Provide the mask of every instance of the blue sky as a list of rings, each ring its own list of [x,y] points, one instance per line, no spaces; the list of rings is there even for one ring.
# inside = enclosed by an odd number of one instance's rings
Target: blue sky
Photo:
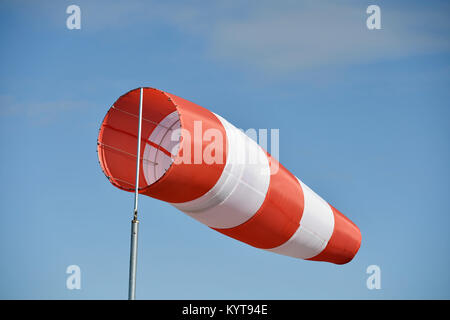
[[[0,6],[0,143],[1,147],[0,238],[0,299],[122,299],[127,298],[130,221],[132,217],[133,195],[113,187],[102,174],[95,151],[98,129],[108,108],[121,94],[140,86],[151,86],[177,95],[217,112],[239,128],[280,128],[280,162],[360,227],[363,239],[360,251],[352,262],[343,266],[299,260],[255,249],[211,230],[166,204],[147,197],[140,197],[140,229],[137,297],[143,299],[450,299],[450,175],[449,164],[450,6],[445,1],[320,1],[227,1],[178,1],[1,1]],[[381,30],[366,29],[366,7],[372,3],[381,6]],[[66,8],[73,3],[81,7],[81,30],[66,29]],[[75,264],[81,267],[81,290],[66,289],[66,267]],[[366,268],[374,264],[381,268],[381,290],[366,289]]]

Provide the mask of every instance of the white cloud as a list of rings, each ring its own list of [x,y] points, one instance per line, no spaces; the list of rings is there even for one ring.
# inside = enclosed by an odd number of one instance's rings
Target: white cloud
[[[413,10],[381,9],[382,30],[367,30],[366,25],[367,15],[363,6],[323,3],[310,3],[300,6],[284,6],[278,2],[276,7],[261,7],[246,18],[235,19],[231,18],[216,24],[211,33],[211,53],[219,58],[230,59],[270,71],[288,71],[327,65],[350,64],[402,57],[417,54],[448,50],[450,49],[449,36],[450,24],[446,12],[430,12]]]
[[[450,32],[449,5],[444,3],[426,6],[422,4],[381,2],[381,22],[382,30],[368,30],[366,24],[368,3],[360,1],[299,1],[279,0],[239,1],[235,0],[215,1],[164,2],[158,1],[85,1],[79,0],[79,4],[82,10],[83,28],[89,32],[109,32],[136,25],[145,26],[147,33],[158,32],[162,38],[161,26],[173,28],[188,36],[193,36],[204,40],[207,53],[211,58],[251,66],[269,72],[285,72],[330,65],[343,65],[370,62],[382,59],[391,59],[426,53],[450,51]]]

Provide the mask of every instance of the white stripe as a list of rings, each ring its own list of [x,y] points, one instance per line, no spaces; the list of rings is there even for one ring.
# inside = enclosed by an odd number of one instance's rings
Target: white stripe
[[[334,227],[334,216],[331,208],[329,204],[307,186],[299,180],[303,191],[304,199],[304,209],[299,228],[287,242],[275,248],[267,250],[272,252],[303,259],[311,258],[323,251],[332,235]]]
[[[146,143],[143,156],[143,171],[147,186],[153,183],[163,176],[164,174],[171,165],[173,161],[171,157],[170,157],[160,150]],[[163,119],[159,123],[152,132],[148,140],[162,147],[173,154],[173,155],[177,153],[179,145],[179,137],[172,137],[172,132],[173,132],[180,127],[178,112],[174,111]]]
[[[214,186],[205,194],[198,198],[188,202],[182,203],[172,203],[172,205],[202,223],[214,228],[229,228],[237,226],[245,222],[253,216],[261,206],[266,196],[270,181],[270,166],[266,155],[260,146],[241,131],[220,116],[216,115],[226,130],[227,138],[227,157],[225,166],[222,175]]]

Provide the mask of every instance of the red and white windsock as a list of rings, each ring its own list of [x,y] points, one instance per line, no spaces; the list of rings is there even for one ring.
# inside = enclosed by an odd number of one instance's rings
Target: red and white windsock
[[[361,234],[357,226],[313,191],[284,167],[253,140],[220,116],[187,100],[153,88],[144,88],[143,102],[142,139],[139,193],[167,202],[193,218],[219,232],[255,247],[297,258],[341,264],[348,263],[356,254],[361,244]],[[102,123],[98,139],[98,154],[101,167],[112,184],[121,189],[131,192],[135,190],[136,141],[138,134],[138,118],[140,90],[136,89],[121,96],[109,110]]]

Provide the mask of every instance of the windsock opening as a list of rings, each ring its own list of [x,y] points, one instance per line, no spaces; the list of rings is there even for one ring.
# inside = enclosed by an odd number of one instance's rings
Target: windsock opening
[[[135,191],[135,175],[139,116],[140,88],[130,91],[122,96],[111,106],[102,123],[97,142],[97,149],[100,164],[104,173],[113,185],[127,191]],[[144,88],[144,93],[142,117],[141,150],[140,156],[141,160],[139,183],[139,190],[143,189],[160,180],[171,166],[178,151],[180,139],[180,118],[174,103],[164,92],[151,88]]]
[[[198,198],[210,190],[219,179],[225,167],[227,143],[225,130],[220,121],[213,113],[189,101],[163,91],[151,88],[144,88],[143,95],[141,146],[141,158],[139,182],[139,193],[171,203],[179,203]],[[97,146],[99,161],[103,171],[113,185],[127,191],[134,192],[135,186],[136,155],[139,118],[140,88],[130,91],[122,96],[111,106],[102,123],[98,137]],[[213,149],[214,159],[219,161],[208,162],[208,158],[202,157],[211,150],[211,144],[219,147]],[[211,139],[208,135],[212,130],[221,134]]]

